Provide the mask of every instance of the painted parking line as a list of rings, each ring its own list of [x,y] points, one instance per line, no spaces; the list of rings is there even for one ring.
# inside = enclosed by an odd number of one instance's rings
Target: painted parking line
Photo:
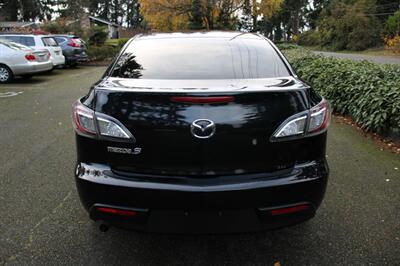
[[[10,92],[0,93],[0,98],[4,98],[13,97],[23,93],[22,91],[20,92]]]

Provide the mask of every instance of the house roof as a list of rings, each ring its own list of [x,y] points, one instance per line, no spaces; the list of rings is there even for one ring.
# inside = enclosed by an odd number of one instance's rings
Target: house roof
[[[115,23],[102,19],[92,16],[87,16],[91,19],[105,24],[110,25],[117,27],[119,27],[119,25]]]
[[[8,21],[6,22],[0,22],[0,27],[3,28],[20,28],[27,27],[37,24],[34,22],[18,22]]]

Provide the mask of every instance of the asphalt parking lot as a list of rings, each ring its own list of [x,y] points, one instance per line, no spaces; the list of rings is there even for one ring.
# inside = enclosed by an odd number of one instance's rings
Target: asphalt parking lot
[[[97,225],[90,221],[87,214],[80,204],[73,177],[75,155],[74,136],[70,119],[71,106],[74,100],[87,92],[91,84],[97,80],[105,69],[101,67],[82,67],[75,69],[56,70],[51,74],[36,77],[29,81],[18,80],[11,84],[0,86],[0,263],[7,265],[59,265],[170,264],[193,265],[237,264],[290,265],[341,265],[346,264],[363,265],[367,264],[394,265],[400,263],[400,157],[380,148],[373,142],[363,137],[351,127],[334,122],[330,130],[328,146],[328,158],[331,170],[331,174],[326,197],[316,217],[307,223],[275,231],[246,234],[224,235],[164,235],[130,232],[112,228],[106,233],[99,232]]]

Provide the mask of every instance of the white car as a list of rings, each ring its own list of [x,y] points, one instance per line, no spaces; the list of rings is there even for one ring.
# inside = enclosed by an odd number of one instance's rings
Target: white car
[[[65,63],[65,58],[62,52],[61,48],[53,37],[44,35],[22,34],[1,34],[0,39],[2,38],[8,40],[12,42],[19,43],[26,46],[31,47],[35,49],[40,50],[47,49],[50,53],[50,59],[52,63],[54,68],[63,66]]]
[[[48,50],[38,50],[16,43],[5,40],[0,40],[0,83],[5,83],[9,82],[13,80],[14,76],[21,76],[24,78],[30,78],[34,74],[42,72],[46,72],[52,69],[53,65],[50,59],[50,54]]]

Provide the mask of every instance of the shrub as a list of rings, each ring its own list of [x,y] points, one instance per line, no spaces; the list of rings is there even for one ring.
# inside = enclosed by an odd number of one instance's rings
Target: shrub
[[[310,46],[315,46],[320,45],[321,42],[321,38],[319,32],[314,30],[310,30],[305,32],[304,32],[300,35],[299,42],[298,40],[299,45]]]
[[[365,61],[355,61],[332,58],[314,54],[304,49],[291,49],[284,51],[289,60],[299,76],[307,82],[316,90],[329,100],[334,110],[339,113],[345,115],[349,115],[363,128],[369,131],[381,133],[386,133],[391,129],[400,129],[400,78],[400,66],[394,65],[377,64]]]
[[[89,60],[93,61],[97,61],[108,60],[113,58],[117,55],[120,50],[121,49],[117,47],[103,46],[94,46],[92,45],[88,47],[87,51],[88,57],[89,55]]]
[[[118,39],[110,39],[105,42],[105,45],[116,47],[122,48],[126,43],[127,42],[128,42],[130,38],[122,38]]]
[[[389,37],[384,39],[385,40],[386,48],[386,49],[390,50],[395,53],[399,53],[400,55],[400,35],[397,35],[392,38]]]
[[[276,46],[281,50],[299,49],[300,47],[298,45],[291,43],[276,43]]]
[[[400,10],[393,15],[388,18],[386,22],[386,31],[389,35],[393,36],[399,34],[400,34]]]
[[[95,26],[90,28],[89,39],[89,44],[94,45],[92,44],[99,45],[103,45],[107,39],[108,35],[108,31],[106,27],[100,26]]]
[[[65,24],[66,23],[56,22],[49,22],[44,24],[40,27],[45,31],[54,34],[59,34],[66,33],[70,31],[71,31],[70,27]]]

